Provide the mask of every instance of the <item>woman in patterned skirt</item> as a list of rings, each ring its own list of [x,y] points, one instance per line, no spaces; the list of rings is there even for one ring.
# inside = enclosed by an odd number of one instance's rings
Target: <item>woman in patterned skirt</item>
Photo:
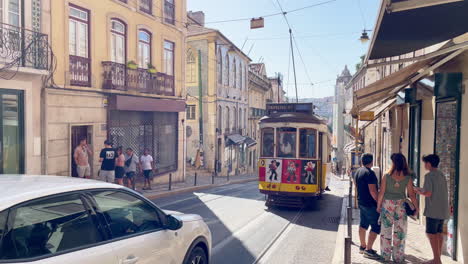
[[[410,171],[405,157],[400,153],[396,153],[391,155],[392,166],[389,172],[382,179],[378,200],[377,211],[381,213],[380,219],[381,223],[381,255],[386,262],[392,260],[398,263],[404,262],[405,256],[405,241],[407,233],[407,216],[404,204],[408,195],[416,208],[416,215],[418,212],[418,208]]]

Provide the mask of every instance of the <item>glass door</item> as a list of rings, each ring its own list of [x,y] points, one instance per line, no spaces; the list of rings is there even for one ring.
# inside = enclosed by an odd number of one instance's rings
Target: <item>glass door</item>
[[[24,130],[23,107],[23,91],[0,91],[0,140],[1,138],[0,147],[0,174],[20,174],[24,173]]]

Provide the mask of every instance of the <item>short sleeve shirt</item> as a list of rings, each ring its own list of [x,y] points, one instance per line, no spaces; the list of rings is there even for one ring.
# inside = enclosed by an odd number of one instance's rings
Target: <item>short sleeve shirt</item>
[[[142,169],[145,170],[152,170],[152,166],[153,158],[151,155],[146,155],[148,156],[142,155],[144,156],[141,156],[140,160],[142,164]]]
[[[101,167],[101,170],[109,171],[113,171],[115,168],[115,160],[117,156],[115,149],[111,148],[105,148],[101,150],[100,154],[100,158],[102,158],[103,159]]]
[[[125,164],[125,171],[128,172],[136,172],[137,168],[137,164],[139,163],[139,159],[137,155],[134,155],[130,156],[126,155],[125,158],[126,162],[127,161],[130,159],[132,159],[129,166],[126,166]]]
[[[436,219],[444,220],[449,218],[449,212],[448,193],[447,182],[445,177],[440,170],[436,170],[430,172],[425,175],[425,180],[423,188],[424,190],[432,193],[431,197],[425,197],[425,205],[424,216]]]
[[[367,185],[372,184],[378,184],[377,178],[374,172],[370,169],[366,167],[361,167],[356,171],[356,175],[355,176],[358,193],[358,201],[359,205],[367,207],[376,207],[377,203],[374,199],[370,193],[369,186]]]

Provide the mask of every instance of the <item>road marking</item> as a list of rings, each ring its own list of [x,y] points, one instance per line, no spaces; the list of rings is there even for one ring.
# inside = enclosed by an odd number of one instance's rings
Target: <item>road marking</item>
[[[301,208],[299,212],[295,215],[293,219],[286,224],[285,224],[281,230],[270,242],[262,251],[257,257],[253,264],[259,264],[262,259],[268,252],[283,236],[287,234],[286,230],[290,230],[289,226],[290,227],[292,227],[299,219],[302,215],[304,208]]]

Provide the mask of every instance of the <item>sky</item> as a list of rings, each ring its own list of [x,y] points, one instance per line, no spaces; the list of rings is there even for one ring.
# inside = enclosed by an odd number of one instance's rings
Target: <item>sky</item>
[[[268,76],[274,76],[276,72],[282,73],[284,77],[285,89],[288,97],[295,97],[293,70],[290,53],[290,44],[288,27],[283,15],[265,17],[265,27],[260,29],[250,29],[250,21],[242,21],[222,23],[209,23],[224,20],[258,17],[280,12],[278,1],[284,11],[291,10],[320,3],[324,4],[287,14],[297,45],[294,49],[299,98],[319,98],[333,95],[336,78],[347,65],[352,75],[355,71],[355,65],[360,61],[360,56],[366,54],[370,41],[364,45],[358,40],[363,29],[373,29],[380,2],[379,0],[213,0],[187,0],[188,10],[195,11],[203,11],[205,15],[206,27],[214,28],[219,30],[240,48],[249,55],[253,62],[265,62]]]

